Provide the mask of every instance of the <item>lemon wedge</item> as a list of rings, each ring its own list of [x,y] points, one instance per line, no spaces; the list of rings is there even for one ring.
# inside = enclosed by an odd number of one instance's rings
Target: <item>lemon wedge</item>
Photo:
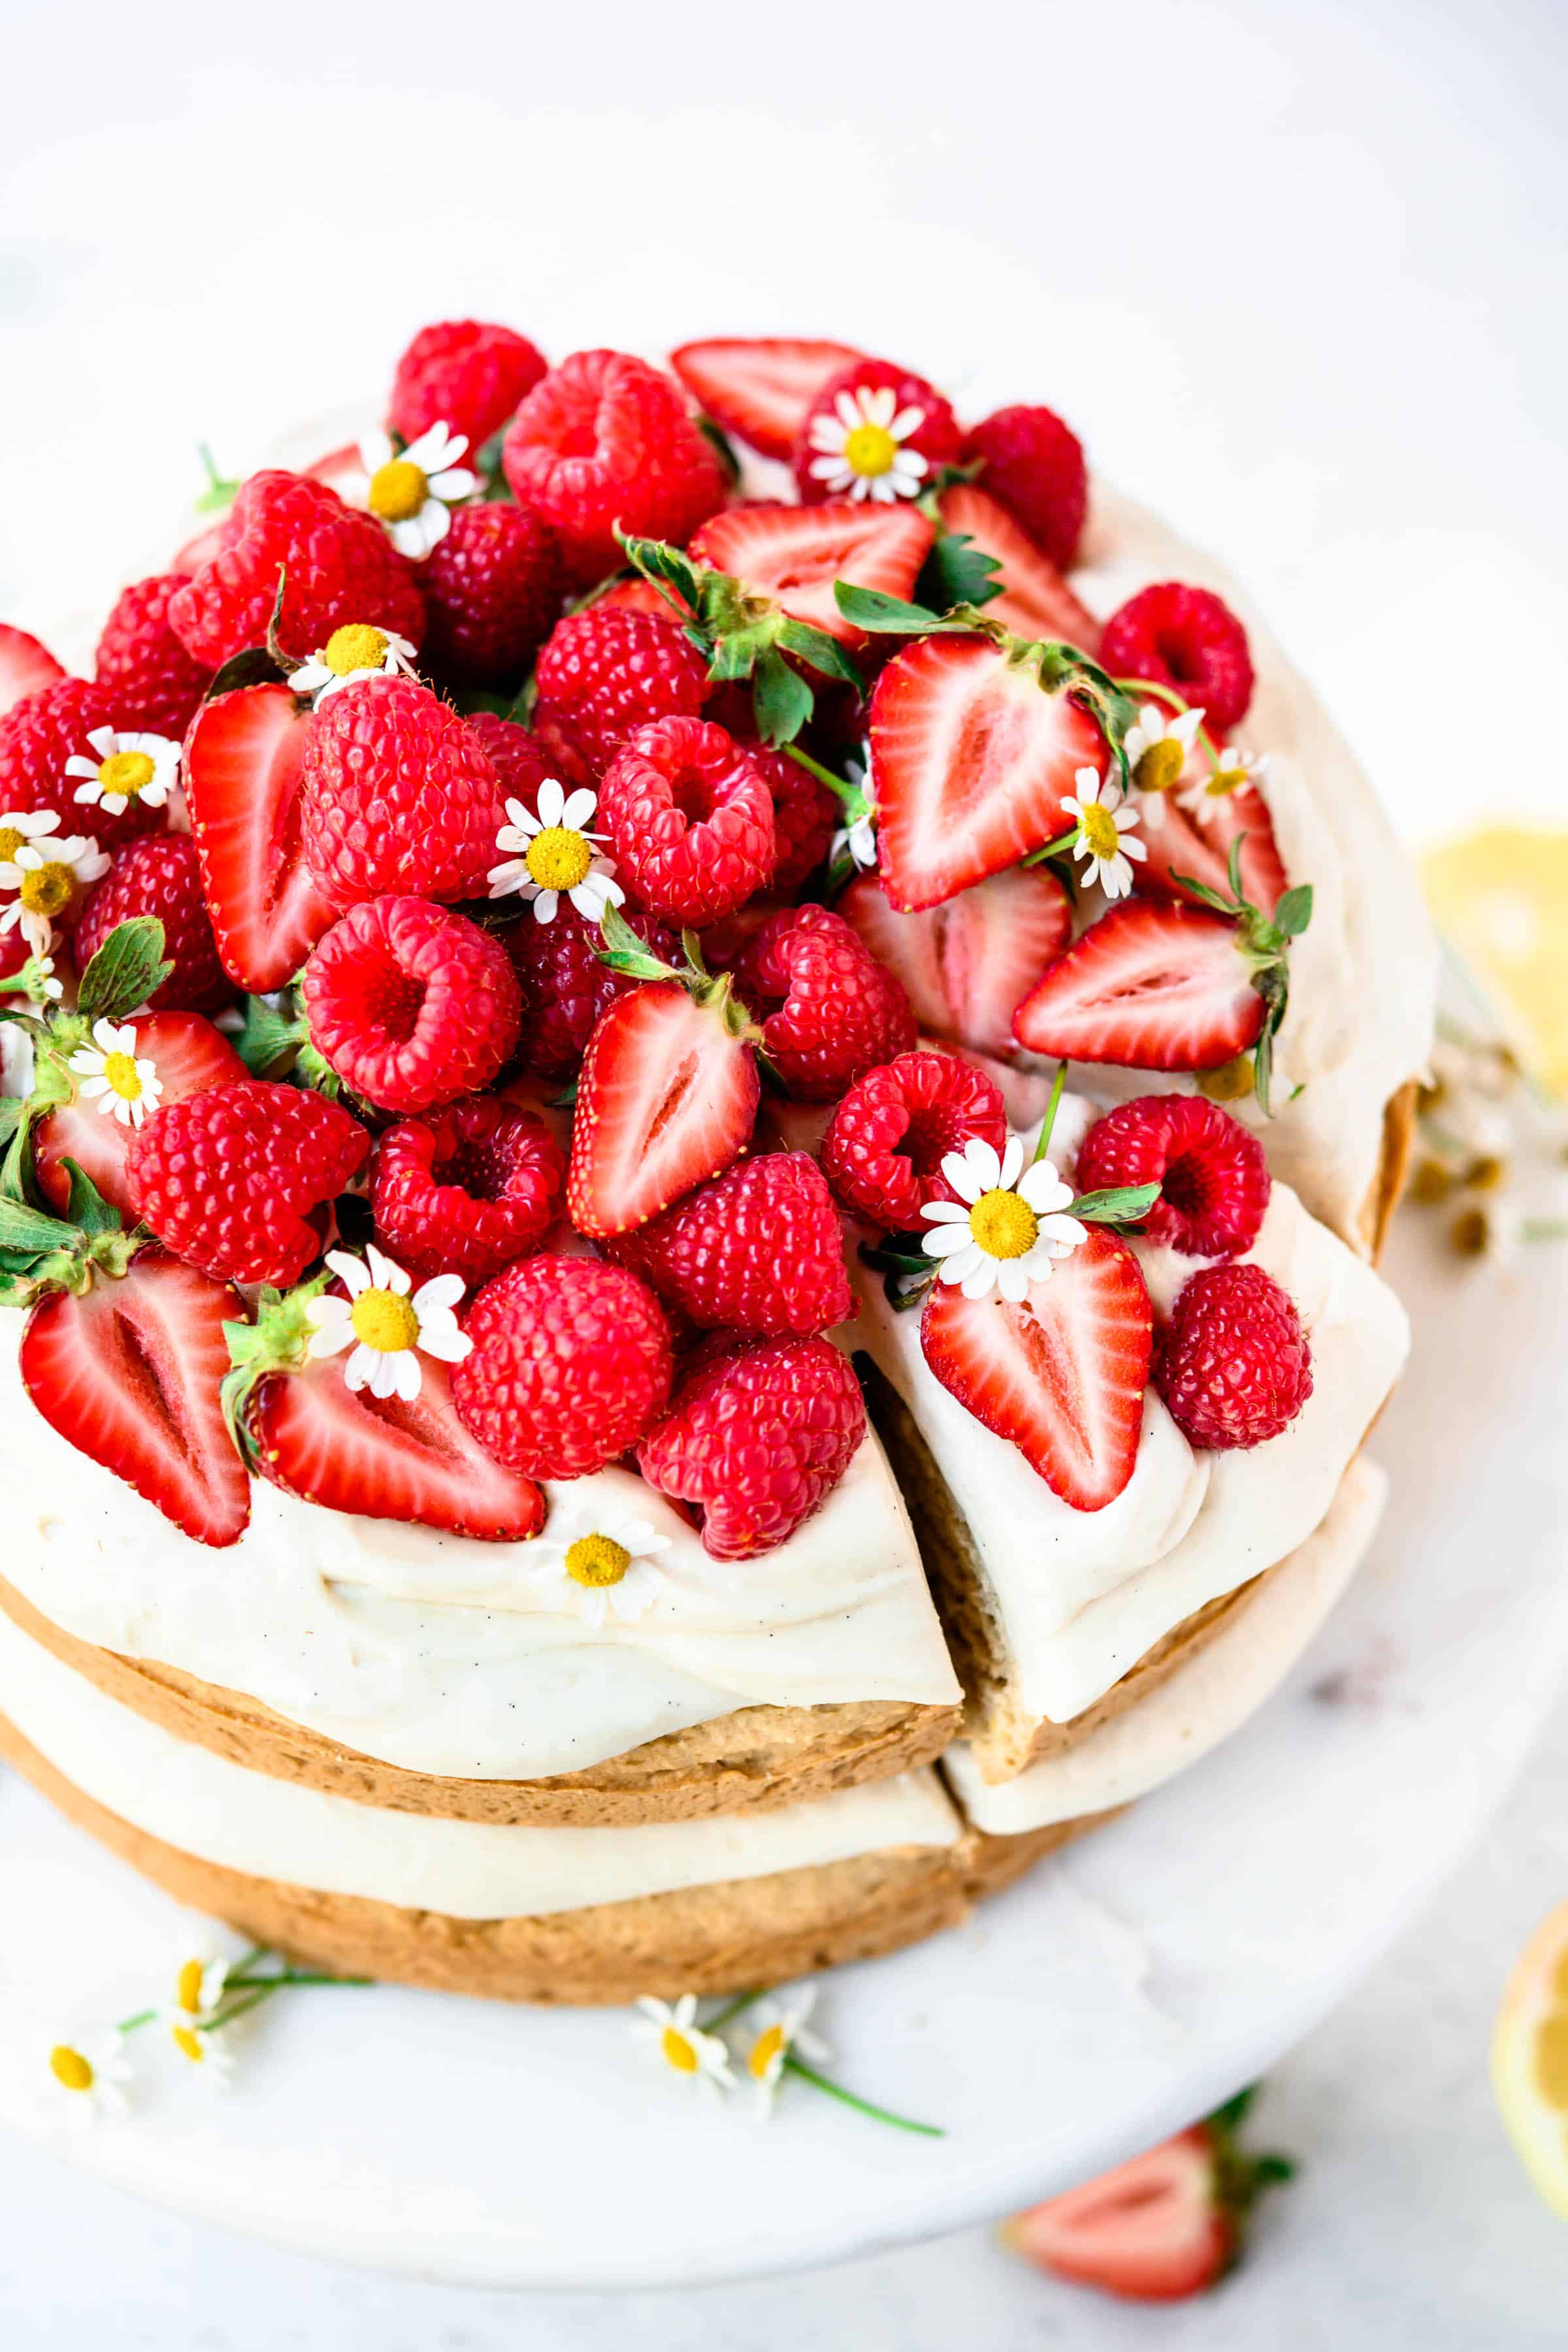
[[[1542,1922],[1519,1958],[1506,1987],[1494,2028],[1491,2051],[1491,2075],[1495,2095],[1510,2137],[1533,2184],[1552,2209],[1568,2218],[1568,1903],[1562,1904]]]
[[[1422,876],[1434,921],[1470,971],[1489,1003],[1522,1066],[1542,1090],[1555,1099],[1568,1098],[1568,830],[1500,824],[1485,825],[1429,852],[1422,860]]]

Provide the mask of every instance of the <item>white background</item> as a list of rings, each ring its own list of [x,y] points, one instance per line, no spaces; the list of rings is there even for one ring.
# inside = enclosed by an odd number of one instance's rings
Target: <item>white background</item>
[[[707,331],[820,331],[900,357],[946,383],[971,414],[1005,398],[1044,398],[1081,430],[1094,466],[1235,561],[1358,743],[1407,835],[1427,840],[1486,808],[1563,814],[1562,649],[1568,637],[1563,299],[1568,26],[1551,0],[1312,0],[1312,5],[797,1],[768,8],[635,5],[346,9],[28,8],[2,0],[6,131],[0,160],[0,616],[36,626],[64,611],[96,620],[122,581],[171,550],[200,437],[239,470],[286,425],[383,383],[405,336],[426,318],[478,312],[517,324],[555,352],[598,341],[652,350]],[[977,2235],[823,2277],[688,2297],[522,2302],[342,2277],[147,2214],[14,2147],[0,2147],[0,2342],[74,2352],[102,2338],[232,2352],[690,2347],[1019,2345],[1260,2347],[1533,2347],[1568,2340],[1568,2237],[1533,2203],[1502,2143],[1484,2092],[1484,2039],[1501,1972],[1537,1915],[1568,1887],[1559,1734],[1481,1856],[1364,1990],[1279,2072],[1262,2121],[1308,2168],[1264,2226],[1255,2263],[1213,2304],[1169,2315],[1123,2314],[1016,2272]],[[636,2195],[607,2158],[584,2197]]]

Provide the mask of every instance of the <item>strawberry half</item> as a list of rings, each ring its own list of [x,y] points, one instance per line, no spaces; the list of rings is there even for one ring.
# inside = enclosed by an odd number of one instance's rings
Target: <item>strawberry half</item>
[[[983,1425],[1016,1444],[1057,1496],[1079,1511],[1100,1510],[1126,1488],[1135,1465],[1152,1346],[1153,1307],[1132,1251],[1101,1226],[1089,1225],[1086,1238],[1016,1306],[993,1294],[982,1299],[966,1298],[958,1286],[938,1283],[928,1295],[921,1320],[921,1351],[936,1377]]]
[[[1005,871],[934,908],[900,913],[892,905],[876,875],[858,877],[838,901],[837,910],[851,924],[876,959],[901,980],[921,1028],[973,1049],[1010,1056],[1015,1050],[1013,1015],[1042,973],[1067,950],[1073,932],[1070,902],[1061,882],[1045,866]]]
[[[35,1173],[41,1192],[63,1212],[69,1202],[69,1175],[63,1164],[68,1157],[79,1165],[105,1200],[135,1220],[124,1176],[125,1158],[136,1130],[102,1108],[100,1102],[85,1100],[79,1092],[44,1115],[34,1132]],[[137,1034],[136,1057],[149,1059],[161,1084],[160,1108],[196,1092],[247,1076],[242,1058],[211,1023],[195,1013],[180,1011],[143,1014],[128,1023]]]
[[[1151,1070],[1189,1072],[1218,1067],[1256,1044],[1267,1010],[1238,925],[1215,913],[1181,902],[1150,898],[1114,904],[1038,981],[1019,1006],[1013,1024],[1016,1043],[1040,1055]]]
[[[300,779],[310,715],[283,684],[268,683],[221,694],[199,711],[186,740],[184,781],[205,896],[223,966],[237,985],[254,994],[281,988],[337,918],[303,864],[300,849]]]
[[[0,717],[18,701],[64,677],[68,673],[36,636],[9,625],[0,623]]]
[[[32,1307],[20,1349],[22,1380],[35,1407],[67,1441],[112,1471],[197,1541],[220,1548],[238,1541],[249,1517],[249,1479],[226,1429],[218,1392],[230,1361],[224,1324],[246,1312],[239,1293],[153,1247],[138,1250],[122,1276],[97,1276],[85,1291],[53,1290]]]
[[[716,515],[700,529],[689,544],[692,560],[737,579],[748,592],[769,598],[784,611],[852,647],[865,643],[865,635],[840,613],[833,593],[839,579],[907,602],[935,534],[932,524],[914,506],[877,507],[843,501],[805,509],[791,505],[747,505]]]
[[[1258,787],[1251,785],[1205,801],[1203,820],[1194,818],[1167,793],[1163,821],[1140,829],[1148,853],[1146,861],[1134,869],[1133,890],[1192,897],[1175,877],[1181,875],[1222,893],[1227,887],[1228,859],[1232,843],[1241,841],[1240,869],[1244,896],[1266,913],[1272,914],[1288,886],[1288,877],[1278,849],[1269,814]]]
[[[1060,807],[1080,768],[1105,769],[1106,750],[1100,728],[1064,688],[1047,688],[1017,640],[1000,646],[983,635],[951,635],[922,638],[895,656],[878,678],[870,712],[871,781],[878,815],[880,867],[892,905],[908,910],[930,907],[1011,866],[1059,834],[1067,823]]]
[[[1004,593],[986,602],[985,614],[1024,639],[1063,639],[1091,656],[1098,653],[1101,626],[1073,592],[1058,567],[1037,546],[1008,509],[984,490],[970,483],[952,484],[939,498],[938,506],[945,530],[970,538],[976,548],[998,559]]]
[[[788,460],[808,408],[827,382],[863,356],[854,348],[830,341],[770,338],[732,338],[689,341],[670,353],[670,367],[700,407],[720,425],[764,456]]]
[[[579,1076],[567,1188],[568,1214],[581,1234],[602,1239],[639,1226],[735,1160],[752,1134],[761,1088],[752,1041],[757,1035],[721,978],[696,990],[649,982],[617,999],[603,1013],[589,1039]]]

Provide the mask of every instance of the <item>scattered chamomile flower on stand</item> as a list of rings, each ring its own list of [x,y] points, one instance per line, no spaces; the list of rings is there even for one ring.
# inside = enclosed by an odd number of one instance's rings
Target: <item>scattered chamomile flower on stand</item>
[[[1206,776],[1199,776],[1184,787],[1178,795],[1182,807],[1201,824],[1212,822],[1216,813],[1216,803],[1245,788],[1261,788],[1267,780],[1271,755],[1253,753],[1230,745],[1219,753],[1218,763]]]
[[[635,1622],[644,1614],[666,1580],[653,1561],[671,1542],[644,1518],[610,1510],[586,1514],[563,1503],[552,1505],[546,1538],[535,1539],[544,1555],[529,1570],[529,1581],[540,1595],[563,1609],[574,1609],[591,1630],[601,1630],[610,1613],[625,1623]]]
[[[181,754],[179,742],[150,732],[124,731],[103,726],[89,732],[87,740],[93,756],[73,755],[65,763],[66,777],[79,779],[73,796],[77,803],[100,807],[107,816],[120,816],[134,803],[154,808],[165,807],[177,782]]]
[[[640,2041],[652,2050],[677,2081],[700,2084],[712,2093],[722,2093],[736,2087],[728,2050],[718,2035],[701,2030],[696,2023],[697,1996],[686,1993],[673,2005],[648,1996],[640,1997],[636,2005],[640,2014],[632,2028]]]
[[[47,2052],[47,2071],[53,2100],[78,2129],[87,2129],[99,2121],[124,2117],[129,2105],[123,2085],[132,2078],[132,2068],[123,2053],[123,2034],[119,2028],[104,2028],[72,2034],[53,2042]]]
[[[542,780],[531,813],[521,800],[510,799],[505,803],[509,824],[497,832],[496,847],[510,854],[488,873],[491,899],[516,893],[531,901],[535,921],[544,926],[553,921],[562,895],[588,923],[599,926],[606,906],[621,906],[626,894],[615,878],[614,862],[595,855],[594,846],[606,836],[585,830],[596,809],[596,794],[585,787],[567,793],[553,777]]]
[[[1145,797],[1140,804],[1146,827],[1156,830],[1165,820],[1164,796],[1176,788],[1187,763],[1205,714],[1201,708],[1188,709],[1171,718],[1156,702],[1147,701],[1140,706],[1136,721],[1127,731],[1124,747],[1131,785]]]
[[[1077,795],[1064,796],[1060,806],[1074,819],[1076,829],[1069,845],[1071,855],[1082,862],[1081,882],[1098,884],[1107,898],[1113,901],[1130,894],[1132,883],[1132,861],[1142,862],[1148,856],[1146,845],[1131,830],[1138,824],[1143,802],[1124,802],[1121,785],[1113,777],[1102,779],[1095,770],[1087,766],[1076,771]]]
[[[360,444],[360,455],[369,478],[366,499],[369,510],[384,523],[397,551],[416,562],[426,557],[449,530],[449,506],[468,498],[478,486],[478,476],[458,462],[468,449],[468,436],[454,434],[439,422],[399,451],[385,433],[370,434]]]
[[[176,1969],[174,1986],[174,2010],[184,2015],[193,2024],[210,2022],[222,2004],[230,1971],[230,1963],[222,1956],[184,1958]]]
[[[407,639],[367,624],[346,624],[332,632],[325,646],[290,673],[288,684],[297,696],[310,696],[316,709],[342,687],[379,675],[415,675],[414,647]]]
[[[1022,1303],[1031,1282],[1048,1279],[1055,1261],[1065,1257],[1087,1238],[1084,1223],[1065,1213],[1075,1197],[1049,1159],[1037,1159],[1026,1171],[1022,1139],[1010,1135],[1001,1158],[983,1138],[971,1138],[961,1153],[949,1154],[941,1163],[942,1172],[961,1200],[930,1202],[921,1213],[936,1229],[923,1238],[924,1254],[938,1260],[938,1279],[946,1284],[961,1284],[964,1297],[980,1300],[996,1287],[1007,1302]]]
[[[53,944],[55,919],[68,909],[76,897],[109,871],[110,861],[92,837],[58,835],[58,817],[49,812],[29,817],[0,819],[0,891],[16,894],[0,913],[0,935],[16,927],[34,955],[44,955]]]
[[[173,2048],[183,2063],[194,2068],[205,2089],[216,2093],[227,2088],[232,2080],[235,2062],[231,2046],[216,2033],[214,2020],[204,2019],[175,2007],[164,2012],[162,2021]]]
[[[841,391],[836,397],[833,414],[815,417],[810,427],[810,445],[816,453],[810,463],[810,474],[836,495],[883,503],[919,496],[929,467],[924,454],[903,446],[923,423],[926,410],[915,404],[898,410],[893,389],[863,385]]]
[[[768,1998],[761,2009],[743,2063],[746,2077],[753,2086],[757,2113],[764,2118],[772,2115],[774,2098],[788,2060],[795,2053],[818,2065],[829,2063],[832,2052],[805,2023],[815,2004],[817,1989],[809,1986],[793,1999]]]
[[[114,1117],[120,1123],[138,1129],[149,1114],[157,1108],[163,1087],[152,1059],[137,1054],[138,1038],[133,1027],[100,1018],[93,1024],[91,1044],[82,1045],[69,1055],[68,1067],[81,1081],[79,1091],[84,1100],[97,1100],[100,1112]]]
[[[411,1276],[371,1244],[363,1259],[339,1249],[326,1253],[325,1264],[347,1286],[348,1297],[328,1293],[310,1301],[305,1312],[314,1327],[309,1354],[318,1359],[352,1348],[344,1370],[345,1384],[355,1392],[368,1388],[374,1397],[415,1400],[421,1386],[420,1352],[450,1363],[463,1360],[473,1343],[459,1328],[453,1310],[465,1290],[460,1275],[437,1275],[412,1291]]]

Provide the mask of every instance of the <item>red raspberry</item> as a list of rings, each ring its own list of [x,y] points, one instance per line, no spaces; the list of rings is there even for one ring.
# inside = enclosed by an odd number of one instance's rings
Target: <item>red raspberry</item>
[[[570,584],[585,587],[614,570],[624,561],[613,529],[681,543],[725,501],[726,483],[717,455],[689,417],[684,395],[674,381],[635,357],[603,349],[574,353],[544,377],[522,402],[503,443],[502,464],[515,497],[542,514],[562,541]]]
[[[1039,548],[1062,571],[1071,566],[1078,550],[1087,510],[1088,476],[1082,446],[1068,425],[1053,412],[1043,405],[1012,404],[995,411],[971,429],[965,443],[964,457],[984,458],[983,488],[1008,509]]]
[[[488,1284],[475,1301],[465,1324],[473,1349],[451,1375],[452,1396],[461,1421],[496,1459],[533,1477],[565,1480],[590,1475],[615,1461],[642,1436],[668,1400],[673,1370],[668,1324],[657,1299],[637,1276],[619,1266],[574,1256],[546,1255],[519,1260]]]
[[[1147,587],[1123,604],[1104,625],[1100,661],[1113,676],[1165,684],[1205,710],[1206,730],[1219,740],[1242,720],[1254,689],[1254,673],[1245,628],[1220,598],[1208,590],[1166,582]]]
[[[369,1148],[369,1135],[345,1109],[319,1094],[247,1077],[191,1095],[157,1109],[130,1143],[125,1163],[126,1187],[136,1213],[172,1251],[216,1279],[291,1286],[322,1248],[321,1221],[311,1213],[342,1192],[362,1165]]]
[[[1172,1417],[1194,1446],[1206,1450],[1249,1448],[1279,1435],[1296,1417],[1312,1392],[1310,1349],[1295,1306],[1279,1284],[1255,1263],[1241,1262],[1205,1268],[1184,1283],[1156,1349],[1153,1379]]]
[[[774,859],[773,803],[767,782],[755,763],[723,729],[691,718],[666,718],[638,729],[624,744],[604,777],[597,817],[612,840],[618,866],[645,905],[675,925],[698,929],[732,912],[768,883]]]
[[[739,746],[761,771],[768,785],[773,809],[775,856],[770,888],[780,897],[792,897],[824,860],[840,820],[838,800],[829,788],[781,749],[742,737]],[[710,717],[719,718],[718,709],[710,705]]]
[[[193,658],[214,669],[236,653],[265,643],[282,568],[287,574],[279,635],[289,652],[301,658],[324,645],[338,626],[361,622],[403,636],[416,647],[424,636],[425,609],[413,568],[374,519],[351,508],[327,485],[278,469],[267,469],[247,479],[220,530],[218,552],[172,594],[167,610],[170,625]]]
[[[792,462],[802,502],[809,504],[874,494],[871,486],[885,480],[894,446],[919,453],[926,465],[912,492],[925,489],[939,467],[959,457],[963,436],[951,404],[931,383],[889,362],[860,358],[831,378],[812,401],[802,420]],[[821,419],[833,430],[837,446],[843,446],[845,417],[837,404],[847,398],[859,417],[861,394],[892,394],[891,421],[897,422],[910,408],[921,411],[921,422],[897,440],[873,425],[861,423],[847,446],[843,460],[854,480],[836,485],[814,469],[820,464],[826,472],[836,455],[816,447],[813,430]]]
[[[500,857],[495,837],[507,820],[499,780],[477,737],[455,710],[412,677],[380,675],[345,686],[325,701],[310,720],[301,765],[301,841],[305,861],[323,893],[341,910],[385,891],[450,901],[484,896],[488,874]]]
[[[848,923],[827,909],[815,905],[784,910],[762,927],[742,955],[735,969],[736,992],[763,1024],[766,1052],[793,1096],[806,1100],[833,1101],[873,1066],[913,1050],[917,1034],[903,985],[874,960]]]
[[[521,1017],[518,983],[502,945],[468,919],[419,898],[385,897],[361,904],[335,924],[316,947],[303,971],[300,992],[313,1045],[353,1092],[387,1110],[415,1114],[485,1087],[495,1077],[516,1045]]]
[[[189,835],[165,834],[138,840],[118,853],[108,873],[88,892],[76,929],[73,958],[79,971],[119,923],[136,917],[155,916],[164,926],[164,955],[174,962],[174,971],[148,1001],[155,1010],[211,1011],[230,1002],[236,992],[221,963],[203,891],[196,847]]]
[[[1161,1194],[1143,1223],[1149,1239],[1189,1255],[1228,1257],[1250,1248],[1261,1225],[1270,1195],[1270,1179],[1262,1145],[1240,1122],[1218,1106],[1200,1097],[1168,1095],[1140,1097],[1119,1106],[1089,1128],[1078,1155],[1077,1178],[1080,1192],[1160,1182]]]
[[[538,697],[532,715],[533,730],[561,778],[568,783],[596,785],[627,735],[637,727],[668,716],[697,717],[710,691],[705,667],[675,622],[646,614],[594,606],[559,621],[540,654],[536,668]]]
[[[639,1229],[605,1246],[618,1261],[631,1265],[698,1326],[762,1336],[815,1334],[846,1319],[855,1309],[843,1259],[843,1235],[831,1196],[817,1164],[805,1152],[777,1152],[744,1160],[700,1186]]]
[[[0,720],[0,814],[27,814],[52,810],[61,817],[60,833],[91,835],[106,851],[166,824],[166,811],[132,800],[120,815],[109,816],[100,807],[75,801],[79,779],[65,772],[72,756],[97,759],[88,737],[99,728],[120,726],[124,717],[117,699],[94,682],[67,677],[20,700]]]
[[[562,598],[560,555],[550,529],[527,508],[493,502],[457,508],[445,535],[420,568],[419,579],[428,614],[424,647],[426,665],[447,678],[484,683],[510,681],[521,673],[556,620]]]
[[[598,958],[601,933],[563,900],[550,925],[539,924],[529,912],[503,936],[521,988],[523,1010],[521,1053],[524,1066],[541,1078],[560,1081],[575,1071],[594,1027],[608,1003],[637,984],[630,976],[616,973]],[[618,910],[659,961],[676,961],[679,946],[675,935],[629,899]]]
[[[858,1385],[847,1360],[826,1339],[808,1338],[760,1341],[707,1362],[683,1381],[668,1412],[637,1448],[642,1475],[661,1491],[701,1507],[703,1547],[717,1559],[749,1558],[781,1544],[817,1508],[841,1479],[863,1440],[867,1418]]]
[[[377,1239],[393,1258],[420,1275],[458,1271],[470,1284],[483,1283],[506,1265],[538,1247],[557,1214],[564,1184],[565,1158],[541,1119],[532,1113],[492,1097],[476,1095],[462,1098],[424,1119],[402,1121],[384,1132],[377,1144],[372,1174],[371,1201]]]
[[[957,1197],[941,1171],[942,1160],[978,1137],[1001,1153],[1007,1135],[1004,1098],[993,1079],[969,1063],[948,1054],[917,1051],[869,1071],[852,1087],[835,1109],[821,1148],[822,1169],[838,1199],[850,1210],[889,1232],[921,1232],[921,1211],[927,1203]]]
[[[554,772],[552,763],[533,735],[524,726],[487,711],[479,711],[468,718],[469,731],[475,737],[496,772],[503,799],[520,798],[531,808],[541,783]]]
[[[182,739],[212,675],[212,666],[194,659],[169,625],[168,608],[174,595],[185,583],[182,573],[153,576],[126,587],[113,606],[99,640],[95,658],[96,682],[114,699],[122,725],[177,740]]]
[[[387,429],[406,443],[414,441],[433,425],[443,423],[469,440],[469,458],[511,417],[521,401],[547,373],[548,362],[531,342],[507,327],[471,320],[433,323],[416,333],[397,362],[387,414]]]

